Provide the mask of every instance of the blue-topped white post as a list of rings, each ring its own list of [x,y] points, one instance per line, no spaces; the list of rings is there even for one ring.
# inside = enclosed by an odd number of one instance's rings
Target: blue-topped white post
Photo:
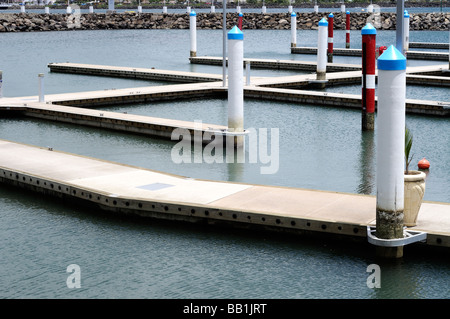
[[[25,7],[25,3],[21,3],[20,6],[20,11],[21,13],[25,13],[26,12]]]
[[[404,183],[405,114],[406,74],[406,58],[392,44],[378,59],[378,85],[377,128],[377,169],[376,223],[376,237],[383,239],[403,238]],[[399,247],[388,247],[382,254],[388,257],[401,257],[403,253],[403,245]]]
[[[404,34],[403,49],[403,53],[405,56],[409,48],[409,32],[410,26],[409,28],[410,20],[410,16],[406,9],[404,12],[404,18],[403,20],[404,24],[403,29],[404,27]]]
[[[196,57],[197,46],[196,27],[196,13],[195,11],[191,11],[189,15],[190,15],[190,57]]]
[[[235,25],[228,33],[228,132],[239,133],[244,133],[244,96],[243,92],[244,80],[243,75],[243,40],[244,36],[242,31]],[[236,146],[242,146],[244,141],[242,136],[238,136],[236,139]]]
[[[326,19],[322,18],[319,22],[318,38],[317,55],[317,67],[316,80],[326,80],[326,75],[327,53],[327,41],[328,23]]]
[[[38,74],[39,90],[39,101],[40,103],[44,103],[45,102],[44,91],[44,75],[45,74],[42,73]]]
[[[319,11],[319,6],[317,5],[317,1],[315,1],[314,10],[315,13],[318,13]]]
[[[296,32],[297,24],[296,14],[297,13],[293,12],[291,14],[291,47],[296,47],[296,46],[297,30]]]

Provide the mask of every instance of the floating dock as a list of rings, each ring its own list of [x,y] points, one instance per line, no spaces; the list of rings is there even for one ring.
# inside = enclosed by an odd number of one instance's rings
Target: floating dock
[[[251,68],[271,69],[284,70],[295,70],[311,72],[316,72],[317,67],[317,63],[313,61],[304,61],[286,60],[268,59],[264,59],[244,58],[244,65],[250,61]],[[361,65],[353,64],[331,63],[327,63],[327,72],[357,71],[357,70],[361,71]],[[223,57],[216,57],[204,56],[202,57],[190,57],[189,59],[191,64],[201,64],[223,66]],[[227,65],[227,58],[226,63]]]
[[[422,42],[409,42],[408,46],[410,47],[408,48],[416,48],[435,49],[443,49],[448,50],[449,48],[449,43],[440,43]]]
[[[207,96],[213,98],[226,98],[227,88],[222,86],[222,82],[205,82],[207,83],[170,85],[123,89],[94,91],[60,94],[46,95],[46,103],[38,103],[38,97],[34,96],[11,98],[4,98],[0,100],[0,112],[8,112],[15,111],[25,116],[45,118],[56,121],[69,122],[100,127],[104,127],[104,122],[111,120],[112,124],[129,122],[130,115],[118,113],[112,118],[104,117],[108,113],[98,110],[86,110],[86,108],[100,108],[104,106],[121,105],[125,104],[164,101],[176,99],[203,98]],[[273,86],[280,87],[269,87],[271,82],[266,82],[266,79],[254,79],[262,85],[244,86],[244,98],[272,100],[295,103],[346,108],[361,108],[361,96],[354,94],[344,94],[310,90],[288,89],[282,87],[306,85],[315,78],[303,75],[280,79],[276,82],[272,82]],[[445,117],[450,115],[450,102],[406,99],[406,112],[412,114],[428,115]],[[18,111],[18,107],[26,107],[24,111]],[[74,107],[66,110],[67,105]]]
[[[47,148],[36,147],[0,139],[0,182],[69,200],[87,203],[107,211],[170,220],[176,220],[213,225],[224,224],[232,227],[261,229],[298,234],[311,233],[345,237],[367,242],[367,227],[375,225],[376,211],[376,197],[374,196],[257,185],[194,179],[67,153]],[[426,245],[450,248],[450,204],[434,202],[424,202],[421,207],[417,225],[410,230],[427,232]]]
[[[449,61],[449,53],[440,52],[436,52],[416,51],[408,50],[406,54],[408,59],[421,60]],[[337,48],[333,48],[333,55],[338,56],[356,56],[360,57],[362,54],[362,49],[351,49]],[[291,47],[291,54],[310,54],[317,55],[317,48],[313,47]]]
[[[368,242],[368,229],[376,223],[376,196],[342,193],[194,179],[62,152],[56,150],[0,140],[0,182],[69,200],[86,203],[114,213],[131,214],[152,218],[245,228],[253,228],[298,234],[311,233],[341,237]],[[45,103],[39,103],[37,96],[6,98],[0,99],[0,113],[10,113],[30,117],[168,138],[175,128],[185,128],[193,135],[198,131],[214,134],[223,134],[227,127],[220,125],[179,121],[105,111],[96,108],[112,105],[191,98],[216,97],[225,98],[228,89],[222,86],[221,75],[149,69],[141,69],[67,63],[53,63],[48,65],[52,72],[60,72],[91,75],[120,77],[190,83],[123,89],[45,95]],[[315,74],[305,74],[279,77],[252,77],[250,85],[244,86],[244,97],[350,108],[361,108],[361,95],[355,95],[293,89],[305,87],[315,80]],[[423,202],[417,225],[410,230],[427,233],[426,242],[416,245],[450,247],[450,203]],[[443,116],[450,114],[448,102],[414,100],[406,100],[406,110],[410,113]],[[448,65],[407,68],[407,78],[434,83],[449,83],[441,74]],[[329,85],[361,83],[361,70],[353,66],[338,65],[334,71],[327,74]],[[303,68],[315,69],[315,63],[303,63]],[[266,61],[258,66],[270,68],[272,62]],[[283,63],[276,62],[272,68],[280,68]]]
[[[185,82],[189,83],[202,82],[218,81],[222,80],[222,75],[179,71],[163,70],[156,70],[153,68],[138,68],[114,66],[97,65],[73,63],[50,63],[48,66],[51,72],[78,74],[97,76],[115,77],[137,79],[170,82]]]
[[[172,132],[176,129],[185,129],[191,136],[193,141],[201,137],[203,144],[211,143],[210,136],[214,134],[221,135],[226,135],[227,126],[213,124],[201,123],[168,119],[137,115],[84,108],[63,106],[61,105],[33,102],[20,106],[9,106],[11,107],[0,106],[0,113],[8,111],[13,112],[17,116],[22,116],[72,124],[99,128],[104,129],[136,134],[157,137],[171,140],[172,136]]]
[[[222,81],[187,84],[168,85],[130,89],[122,89],[110,91],[99,91],[52,95],[48,96],[46,100],[51,103],[69,106],[86,107],[94,108],[99,106],[139,102],[154,101],[183,98],[192,98],[208,96],[213,97],[225,97],[227,93],[227,88],[222,86]],[[304,90],[312,85],[315,80],[315,74],[301,74],[276,77],[252,77],[250,85],[244,86],[244,97],[249,98],[255,98],[307,104],[321,105],[350,108],[361,108],[361,95],[332,93],[321,91]],[[441,76],[448,65],[432,65],[428,66],[407,67],[407,84],[450,86],[450,78]],[[408,100],[406,106],[408,113],[438,116],[450,116],[450,105],[449,101]],[[62,63],[63,72],[91,75],[101,74],[106,75],[111,72],[116,76],[120,76],[120,72],[115,71],[117,67],[106,66],[103,74],[102,70],[104,66],[69,63]],[[361,71],[347,71],[345,72],[331,72],[327,74],[327,85],[329,86],[361,83]],[[151,73],[156,77],[161,78],[169,71],[152,69]],[[51,70],[59,70],[59,63],[53,63],[48,65]],[[184,76],[189,77],[188,72],[179,72]],[[216,61],[220,58],[214,57],[208,61]],[[23,102],[32,98],[22,98]],[[178,73],[172,70],[173,77]],[[340,65],[340,68],[345,68],[345,65]],[[207,79],[207,74],[201,76]],[[198,75],[194,72],[192,77]],[[129,77],[126,73],[123,77]],[[264,60],[269,64],[269,60]]]
[[[163,101],[181,99],[198,98],[208,96],[215,96],[226,97],[226,89],[220,89],[221,84],[217,82],[203,82],[195,84],[179,84],[143,87],[118,89],[113,89],[71,93],[53,94],[45,94],[45,100],[47,104],[56,104],[68,106],[85,107],[93,108],[120,104],[139,103],[158,101]],[[24,96],[26,97],[4,98],[0,99],[0,105],[5,105],[10,106],[26,104],[30,102],[38,102],[38,96]]]

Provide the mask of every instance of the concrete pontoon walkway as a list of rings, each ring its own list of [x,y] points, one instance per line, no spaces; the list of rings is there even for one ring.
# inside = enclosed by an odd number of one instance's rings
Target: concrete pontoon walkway
[[[372,196],[281,187],[277,187],[193,179],[106,161],[8,141],[0,139],[0,182],[11,184],[62,197],[83,200],[107,210],[165,219],[174,219],[188,221],[201,221],[211,223],[222,221],[238,226],[247,226],[251,225],[268,226],[281,230],[311,231],[357,237],[363,239],[367,236],[366,231],[368,225],[374,225],[376,197]],[[425,244],[450,247],[450,204],[431,202],[424,202],[418,220],[418,226],[411,228],[429,233]]]
[[[406,54],[408,59],[421,60],[448,61],[449,57],[449,52],[436,52],[416,51],[408,50]],[[337,48],[333,48],[333,56],[358,56],[360,57],[362,53],[362,49],[351,49]],[[312,54],[317,55],[317,48],[313,47],[291,47],[291,54]]]
[[[448,50],[449,48],[449,43],[441,43],[423,42],[409,42],[409,48],[418,48],[437,49],[444,49]]]
[[[190,83],[199,82],[219,81],[222,80],[222,74],[216,74],[164,70],[157,70],[154,68],[136,68],[132,67],[110,66],[73,63],[50,63],[48,66],[51,72],[67,73],[76,74],[81,74],[99,76],[117,77],[161,81],[184,82]]]

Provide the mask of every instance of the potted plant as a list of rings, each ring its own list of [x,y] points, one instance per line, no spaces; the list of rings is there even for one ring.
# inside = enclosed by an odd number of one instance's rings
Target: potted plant
[[[409,129],[405,126],[405,165],[404,188],[404,225],[409,227],[416,226],[417,218],[425,191],[425,181],[426,175],[424,172],[408,169],[412,159],[412,155],[410,155],[413,141],[413,136]]]

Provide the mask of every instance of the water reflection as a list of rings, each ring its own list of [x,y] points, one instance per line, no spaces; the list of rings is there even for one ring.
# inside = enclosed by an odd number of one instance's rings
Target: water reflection
[[[360,160],[360,165],[359,169],[361,178],[357,188],[357,193],[364,194],[373,194],[375,190],[375,159],[376,154],[375,145],[375,131],[361,131],[360,154],[359,153]]]
[[[411,265],[403,259],[396,259],[392,260],[378,260],[377,262],[380,267],[381,277],[381,285],[380,289],[375,289],[374,291],[376,299],[390,299],[395,298],[408,299],[412,298],[414,299],[421,298],[422,294],[421,292],[423,283],[421,283],[422,277],[416,273],[413,274],[410,269]]]
[[[243,182],[244,168],[244,164],[235,162],[236,163],[227,163],[228,180],[238,182]]]

